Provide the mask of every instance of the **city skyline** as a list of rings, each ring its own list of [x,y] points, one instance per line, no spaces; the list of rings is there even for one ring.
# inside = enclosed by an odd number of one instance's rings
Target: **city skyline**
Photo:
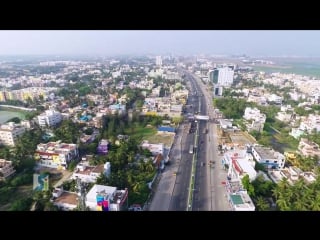
[[[107,55],[114,55],[169,54],[187,55],[196,54],[239,55],[245,54],[251,56],[289,56],[320,57],[320,31],[290,30],[176,30],[77,30],[18,30],[10,31],[4,30],[0,32],[0,55]]]

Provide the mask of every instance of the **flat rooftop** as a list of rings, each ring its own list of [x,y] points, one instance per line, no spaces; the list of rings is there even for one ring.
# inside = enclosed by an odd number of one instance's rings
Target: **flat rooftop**
[[[275,153],[273,149],[260,146],[254,146],[254,148],[258,154],[262,157],[260,158],[267,159],[274,159],[276,158]]]

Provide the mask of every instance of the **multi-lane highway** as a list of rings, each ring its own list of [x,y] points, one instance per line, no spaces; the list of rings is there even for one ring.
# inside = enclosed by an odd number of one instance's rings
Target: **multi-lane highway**
[[[149,210],[197,211],[231,210],[226,197],[223,183],[226,179],[226,173],[221,164],[221,156],[218,155],[217,147],[218,143],[217,129],[217,125],[210,121],[187,121],[181,124],[178,129],[174,145],[171,150],[170,165],[167,166],[162,176]],[[199,78],[187,71],[183,70],[188,87],[190,91],[185,116],[186,118],[188,113],[192,114],[207,115],[213,120],[213,110],[211,93],[207,91],[206,87]],[[190,146],[194,146],[194,150],[190,152]]]
[[[218,147],[217,125],[210,121],[199,121],[197,154],[195,166],[195,182],[193,190],[192,209],[188,210],[197,211],[224,210],[230,210],[223,183],[225,181],[227,173],[223,168],[221,161],[222,156],[218,156],[217,145]],[[210,119],[213,119],[213,110],[211,93],[207,91],[206,87],[199,78],[189,72],[185,72],[187,79],[191,81],[196,90],[199,97],[199,115],[208,115]]]
[[[199,150],[196,179],[196,186],[198,186],[194,192],[193,211],[204,210],[223,210],[228,211],[230,208],[226,195],[225,189],[223,184],[226,179],[227,173],[223,168],[221,161],[222,157],[218,153],[217,149],[218,145],[217,125],[212,121],[200,122],[200,133]],[[212,96],[200,79],[196,75],[191,74],[198,87],[199,91],[202,93],[201,104],[201,115],[208,115],[210,119],[213,119],[213,115]],[[208,129],[208,134],[204,134],[204,128]]]
[[[193,153],[190,153],[190,146],[192,145],[194,146],[196,126],[195,122],[185,122],[183,125],[183,130],[182,141],[178,144],[181,144],[180,148],[181,150],[181,160],[177,163],[178,167],[176,175],[176,181],[175,181],[169,210],[176,211],[186,211],[188,202],[189,188],[191,173],[193,157]],[[188,105],[186,115],[189,113],[193,114],[195,110],[193,109],[198,109],[199,105],[198,96],[192,93],[189,96],[187,104]],[[188,86],[193,90],[194,86]],[[190,82],[188,83],[191,85],[194,83]]]

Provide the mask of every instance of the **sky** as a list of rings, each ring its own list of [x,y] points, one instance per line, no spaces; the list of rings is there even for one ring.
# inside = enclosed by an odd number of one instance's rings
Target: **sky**
[[[207,30],[112,30],[89,30],[84,31],[74,30],[63,30],[59,31],[55,30],[0,30],[0,55],[52,55],[104,55],[108,56],[113,55],[136,54],[140,55],[147,54],[176,54],[180,55],[203,54],[231,55],[238,54],[245,54],[249,56],[320,56],[320,30],[311,31],[303,30],[298,31],[286,30]]]

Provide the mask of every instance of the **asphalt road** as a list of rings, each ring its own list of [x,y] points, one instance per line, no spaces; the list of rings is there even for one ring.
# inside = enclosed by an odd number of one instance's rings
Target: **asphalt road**
[[[191,166],[192,160],[192,156],[189,152],[190,145],[194,143],[194,134],[189,134],[189,130],[190,122],[184,122],[180,124],[177,130],[173,145],[171,149],[170,154],[169,162],[166,166],[164,170],[161,174],[161,178],[156,189],[155,190],[153,198],[150,205],[148,209],[150,211],[185,211],[187,206],[188,188],[190,180]],[[197,99],[191,96],[188,100],[188,104],[198,103]],[[187,108],[187,113],[193,113],[193,108]]]
[[[222,156],[218,155],[217,147],[218,143],[217,130],[216,132],[217,125],[210,121],[198,121],[197,125],[198,129],[198,141],[195,174],[195,184],[193,189],[192,208],[193,211],[201,211],[230,210],[224,187],[222,183],[226,178],[227,173],[223,169],[221,162]],[[189,134],[190,122],[183,122],[178,128],[174,143],[171,149],[169,163],[162,174],[148,211],[187,211],[190,177],[191,179],[192,160],[193,154],[189,153],[190,145],[194,145],[196,131]],[[187,108],[187,112],[193,114],[198,111],[200,115],[209,115],[211,120],[213,116],[212,98],[207,90],[205,85],[195,76],[185,71],[186,74],[192,89],[187,104],[193,106]],[[210,161],[216,162],[210,166]],[[208,129],[208,134],[205,133],[205,129]]]
[[[177,163],[178,167],[177,171],[176,180],[175,182],[170,205],[169,210],[176,211],[186,211],[189,191],[189,185],[190,181],[192,164],[192,160],[193,154],[189,153],[190,146],[194,144],[195,133],[189,133],[191,122],[187,122],[183,124],[185,126],[182,137],[182,141],[180,142],[181,146],[180,147],[181,151],[180,156],[181,154],[181,160]],[[199,102],[198,101],[198,97],[194,95],[189,95],[188,104],[193,106],[187,108],[187,113],[194,113],[198,107]]]
[[[207,122],[209,131],[208,133],[207,140],[206,153],[208,161],[214,161],[215,163],[208,166],[208,176],[208,195],[211,199],[210,210],[215,211],[231,211],[230,206],[227,199],[226,194],[225,188],[223,184],[226,181],[227,173],[223,168],[221,161],[223,156],[219,155],[218,148],[219,140],[217,132],[218,125],[211,121]],[[215,118],[213,112],[214,108],[212,104],[212,94],[206,89],[206,85],[202,83],[200,79],[193,75],[196,78],[199,85],[202,90],[208,111],[209,118],[211,119]]]
[[[192,210],[195,211],[208,211],[223,210],[228,211],[230,209],[223,183],[226,179],[227,173],[223,168],[221,162],[222,156],[219,155],[217,149],[218,144],[217,125],[210,121],[199,121],[199,137],[198,154],[196,166],[195,182]],[[213,119],[213,114],[212,98],[211,94],[207,91],[206,87],[199,78],[191,74],[192,76],[192,80],[197,87],[199,95],[199,101],[201,102],[200,115],[209,115],[210,119]],[[208,129],[208,134],[205,133],[205,129]]]

